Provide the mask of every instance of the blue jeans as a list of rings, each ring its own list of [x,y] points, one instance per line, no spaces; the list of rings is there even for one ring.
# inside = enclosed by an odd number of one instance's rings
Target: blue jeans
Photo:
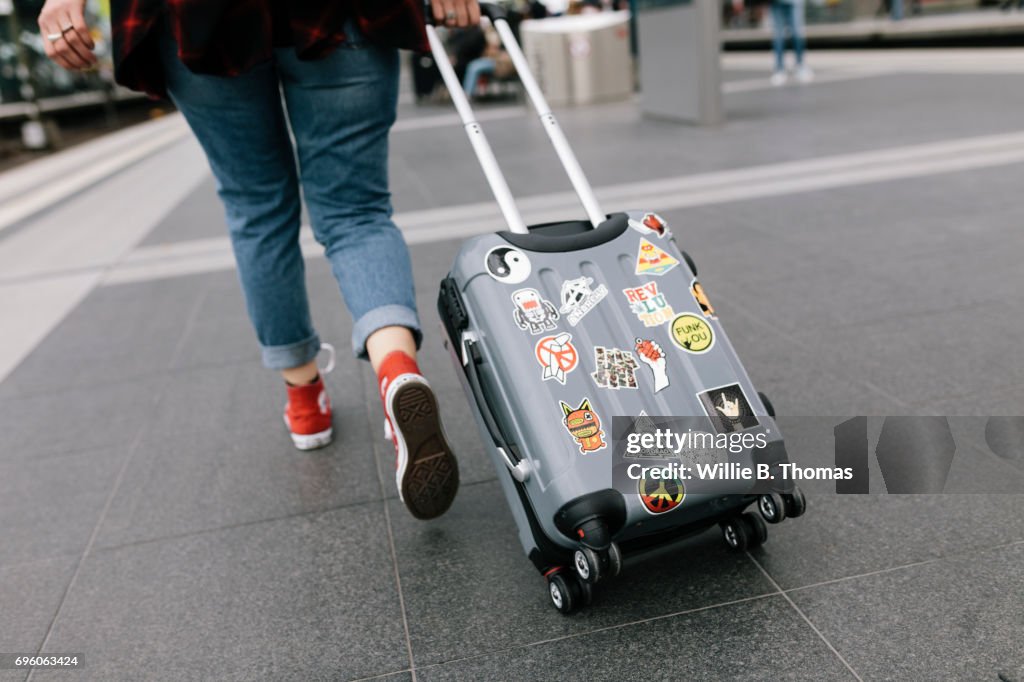
[[[481,75],[494,73],[496,67],[496,63],[494,59],[486,57],[480,57],[469,62],[466,69],[463,81],[463,87],[465,92],[468,97],[474,97],[478,82]]]
[[[271,369],[298,367],[316,358],[321,344],[311,322],[299,239],[302,191],[316,240],[322,245],[353,319],[352,346],[357,357],[366,358],[366,338],[379,328],[396,325],[411,329],[419,346],[422,336],[416,310],[410,256],[402,235],[393,222],[387,170],[388,132],[396,117],[399,69],[397,50],[369,45],[350,27],[350,41],[319,61],[301,61],[292,48],[276,49],[274,59],[234,78],[193,74],[178,60],[176,44],[165,30],[161,48],[169,93],[206,153],[222,201],[248,311],[261,346],[263,363]]]
[[[804,51],[803,14],[804,6],[802,2],[785,2],[781,0],[772,0],[771,9],[773,28],[773,38],[772,42],[775,59],[775,71],[782,71],[784,67],[784,54],[786,33],[787,29],[792,37],[794,54],[797,66],[803,65]]]

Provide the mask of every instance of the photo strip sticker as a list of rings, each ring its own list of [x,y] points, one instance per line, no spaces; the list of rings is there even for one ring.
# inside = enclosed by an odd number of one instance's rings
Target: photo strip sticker
[[[691,313],[684,313],[675,317],[670,324],[670,334],[675,345],[684,351],[695,354],[702,354],[711,349],[714,344],[714,333],[711,327],[705,320]]]
[[[547,331],[552,331],[556,329],[556,323],[559,318],[559,313],[551,302],[542,298],[539,292],[532,288],[526,288],[515,291],[512,295],[512,300],[514,305],[513,316],[516,325],[522,330],[534,335]]]
[[[579,446],[580,453],[585,455],[605,448],[607,444],[603,438],[604,434],[599,417],[592,409],[588,398],[584,398],[576,409],[564,402],[560,401],[560,405],[564,414],[563,425]]]
[[[541,378],[545,381],[553,379],[564,385],[566,381],[566,375],[575,369],[578,364],[578,354],[575,346],[571,343],[572,337],[570,333],[564,332],[556,335],[542,337],[537,343],[535,349],[535,356],[543,369]]]
[[[598,387],[617,390],[621,388],[634,389],[638,388],[635,374],[638,364],[632,353],[628,351],[614,348],[606,348],[602,346],[596,346],[594,350],[596,371],[591,375]]]
[[[635,275],[649,275],[660,276],[670,271],[679,264],[679,261],[662,249],[646,239],[641,237],[639,244],[635,271]]]
[[[691,281],[690,289],[693,297],[700,308],[703,315],[708,318],[712,319],[716,319],[715,311],[707,296],[703,287],[696,278]]]
[[[717,433],[730,433],[745,430],[759,425],[760,421],[754,412],[741,386],[737,382],[728,385],[700,392],[697,396],[707,414],[711,419]]]
[[[517,249],[505,246],[500,246],[490,249],[485,256],[485,269],[493,279],[506,284],[516,284],[521,283],[527,279],[531,273],[532,267],[531,262],[525,254]]]

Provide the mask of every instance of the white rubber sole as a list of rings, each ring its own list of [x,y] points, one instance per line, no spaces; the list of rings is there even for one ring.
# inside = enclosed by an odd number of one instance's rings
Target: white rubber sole
[[[306,451],[325,447],[331,443],[333,436],[333,427],[321,432],[313,434],[298,434],[291,432],[291,428],[286,416],[284,421],[291,437],[294,445],[299,450]]]

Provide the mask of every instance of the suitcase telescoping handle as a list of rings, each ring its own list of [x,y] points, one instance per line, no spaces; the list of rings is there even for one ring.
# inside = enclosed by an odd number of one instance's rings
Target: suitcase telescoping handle
[[[505,48],[583,207],[590,222],[595,228],[606,219],[588,182],[572,150],[529,67],[526,59],[508,23],[504,9],[491,3],[480,3],[481,13],[491,21]],[[427,1],[426,13],[427,21],[426,31],[433,56],[443,79],[466,130],[472,145],[511,232],[524,233],[528,231],[490,147],[450,62],[443,44],[431,22],[431,9]]]

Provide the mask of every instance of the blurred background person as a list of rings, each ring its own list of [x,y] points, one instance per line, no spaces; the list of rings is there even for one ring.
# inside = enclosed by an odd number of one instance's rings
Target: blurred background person
[[[810,82],[813,78],[813,72],[804,62],[805,51],[804,18],[804,0],[771,0],[771,13],[773,29],[773,48],[775,64],[770,83],[776,86],[784,85],[788,79],[785,63],[785,44],[787,32],[791,38],[795,62],[795,78],[802,83]]]

